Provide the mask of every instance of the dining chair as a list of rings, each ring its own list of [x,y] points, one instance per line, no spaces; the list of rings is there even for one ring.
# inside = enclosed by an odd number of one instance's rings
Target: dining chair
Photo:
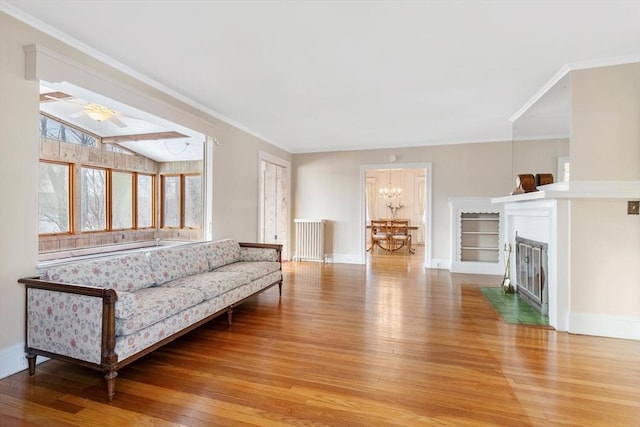
[[[389,239],[390,250],[395,251],[405,247],[407,248],[407,254],[412,254],[411,241],[411,235],[409,231],[409,220],[395,220],[390,223],[388,231]]]
[[[380,247],[386,251],[388,251],[390,247],[389,232],[389,222],[386,220],[371,220],[371,245],[370,249],[373,254],[374,246]],[[385,241],[386,247],[380,243]]]

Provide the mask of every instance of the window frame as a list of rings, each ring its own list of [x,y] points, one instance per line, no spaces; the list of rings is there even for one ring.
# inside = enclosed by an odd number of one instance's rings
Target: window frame
[[[107,210],[108,214],[107,231],[126,231],[135,230],[135,216],[137,216],[137,209],[136,191],[137,177],[136,172],[119,169],[107,169],[108,184],[109,192],[107,200]],[[131,226],[127,228],[114,228],[113,224],[114,216],[114,193],[113,195],[114,188],[113,177],[114,173],[127,174],[130,176],[131,195]]]
[[[49,233],[38,233],[39,236],[56,236],[75,235],[75,208],[74,210],[75,202],[75,178],[74,180],[75,172],[75,168],[73,163],[49,160],[45,159],[39,159],[39,163],[55,164],[67,167],[68,177],[67,193],[68,213],[68,231]],[[38,205],[38,216],[40,216],[40,199]]]
[[[79,170],[80,176],[78,176],[79,182],[79,191],[77,201],[81,203],[83,202],[82,193],[82,169],[86,169],[101,170],[105,172],[104,198],[105,202],[104,201],[105,229],[88,230],[84,230],[82,224],[82,206],[79,210],[79,218],[80,222],[79,227],[79,234],[89,234],[113,231],[110,228],[111,223],[110,216],[110,192],[111,176],[109,168],[85,165],[80,165]]]
[[[82,164],[44,159],[40,158],[38,162],[64,166],[68,168],[68,184],[67,191],[68,197],[69,231],[49,233],[38,233],[38,237],[69,236],[87,234],[155,229],[157,218],[156,214],[157,210],[156,204],[157,196],[156,174]],[[94,230],[82,230],[81,215],[82,192],[81,177],[82,169],[105,171],[105,228]],[[128,228],[113,228],[113,172],[131,174],[132,194],[132,226]],[[142,227],[138,226],[138,176],[150,177],[150,198],[151,210],[150,215],[151,225]]]
[[[167,173],[165,174],[160,174],[161,181],[160,188],[160,228],[162,229],[177,230],[182,229],[195,230],[199,230],[203,229],[203,224],[200,224],[200,227],[185,226],[185,182],[187,176],[196,176],[200,177],[201,183],[201,190],[202,188],[202,180],[203,178],[202,173]],[[165,177],[179,177],[179,223],[178,227],[166,225],[165,201]],[[202,193],[201,195],[201,205],[203,202]]]
[[[134,172],[135,176],[134,183],[134,230],[139,230],[152,229],[156,228],[157,210],[157,175],[153,173]],[[138,189],[140,176],[148,176],[151,180],[150,198],[151,210],[150,214],[151,222],[150,226],[139,226],[139,194]]]

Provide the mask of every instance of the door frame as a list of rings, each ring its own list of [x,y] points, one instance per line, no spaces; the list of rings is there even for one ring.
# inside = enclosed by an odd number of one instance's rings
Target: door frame
[[[432,268],[432,242],[433,238],[432,225],[433,206],[432,203],[432,162],[403,163],[391,163],[373,164],[369,164],[361,165],[360,170],[360,221],[359,228],[360,252],[362,259],[366,262],[366,174],[367,170],[388,169],[423,169],[425,173],[425,211],[426,215],[425,222],[425,235],[424,268]]]
[[[263,190],[264,182],[262,170],[262,162],[268,162],[284,168],[284,171],[287,184],[287,200],[286,213],[287,217],[286,228],[286,246],[284,247],[282,256],[283,260],[290,260],[291,244],[291,197],[292,193],[291,174],[291,162],[261,150],[258,153],[258,208],[259,212],[258,217],[258,232],[257,241],[262,242],[264,233],[264,197]]]

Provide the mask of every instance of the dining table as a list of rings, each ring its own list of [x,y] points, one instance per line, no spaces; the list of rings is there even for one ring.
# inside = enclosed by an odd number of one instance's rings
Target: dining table
[[[410,231],[419,229],[419,227],[414,225],[410,225],[406,228]],[[394,220],[393,219],[389,219],[388,221],[387,219],[387,226],[391,226]],[[374,246],[374,245],[373,241],[370,246],[367,250],[367,252],[371,252]],[[371,225],[370,223],[366,225],[366,229],[370,230],[371,229]],[[410,253],[414,255],[415,251],[416,250],[410,250]]]

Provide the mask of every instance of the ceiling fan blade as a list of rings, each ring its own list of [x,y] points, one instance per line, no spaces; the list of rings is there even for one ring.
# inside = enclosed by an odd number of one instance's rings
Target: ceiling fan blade
[[[107,119],[117,126],[121,128],[125,128],[129,126],[128,125],[122,121],[115,117],[109,117],[111,118]]]
[[[41,94],[40,97],[41,102],[47,102],[56,101],[70,103],[83,106],[87,104],[87,102],[78,98],[72,96],[61,92],[53,92],[51,93]]]

